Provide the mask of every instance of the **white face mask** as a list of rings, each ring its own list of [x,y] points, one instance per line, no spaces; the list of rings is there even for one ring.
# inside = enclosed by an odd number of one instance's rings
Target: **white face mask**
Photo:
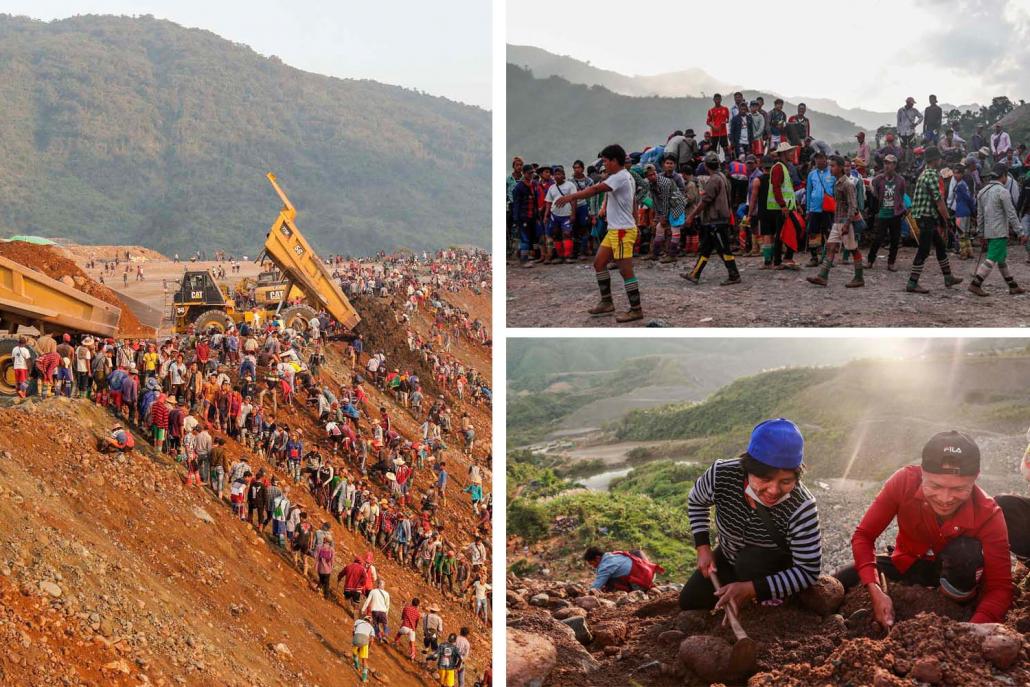
[[[764,506],[769,507],[757,494],[750,483],[749,481],[745,489],[745,493],[756,502],[760,503]],[[782,495],[773,505],[778,505],[789,499],[792,493],[792,491]]]

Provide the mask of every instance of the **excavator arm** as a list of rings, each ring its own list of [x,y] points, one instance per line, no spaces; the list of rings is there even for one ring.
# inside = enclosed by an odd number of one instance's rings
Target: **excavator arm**
[[[296,210],[278,183],[274,174],[270,172],[266,175],[284,205],[266,237],[264,253],[280,271],[287,282],[301,291],[311,306],[324,309],[336,320],[347,329],[353,329],[361,319],[325,266],[295,225]],[[288,287],[283,295],[290,293]]]

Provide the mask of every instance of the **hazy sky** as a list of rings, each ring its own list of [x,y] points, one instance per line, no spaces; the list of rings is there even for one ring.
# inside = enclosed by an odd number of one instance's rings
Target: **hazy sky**
[[[844,106],[891,111],[903,105],[906,96],[913,95],[925,107],[928,93],[936,93],[941,101],[953,104],[986,103],[995,95],[1030,99],[1030,0],[860,0],[856,2],[796,0],[776,8],[763,0],[736,0],[726,4],[654,0],[633,7],[620,0],[594,0],[587,11],[578,3],[548,3],[546,11],[526,11],[526,4],[507,3],[507,42],[535,46],[626,74],[658,74],[697,66],[718,80],[749,88],[774,90],[787,96],[830,97]],[[677,29],[674,18],[682,17],[682,26]]]
[[[285,63],[300,69],[338,77],[365,78],[412,88],[489,109],[491,105],[491,2],[484,0],[450,0],[434,3],[412,0],[313,2],[309,0],[250,0],[180,0],[176,2],[145,0],[7,0],[0,5],[1,12],[47,20],[82,14],[152,15],[190,27],[206,29],[235,42],[244,43],[263,55],[277,54]]]

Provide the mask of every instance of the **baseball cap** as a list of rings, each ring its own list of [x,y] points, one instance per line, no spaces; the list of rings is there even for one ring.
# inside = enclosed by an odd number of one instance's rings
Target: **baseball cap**
[[[797,470],[803,462],[804,440],[799,428],[794,422],[784,418],[765,420],[754,427],[746,453],[759,462],[780,469]]]
[[[934,474],[944,474],[968,476],[978,475],[980,471],[980,451],[975,442],[967,435],[957,431],[953,430],[936,434],[927,442],[922,451],[922,459],[921,466],[923,471]]]

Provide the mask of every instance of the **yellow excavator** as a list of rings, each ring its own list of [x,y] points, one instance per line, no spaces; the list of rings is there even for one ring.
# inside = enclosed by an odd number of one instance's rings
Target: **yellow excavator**
[[[185,332],[191,325],[199,332],[213,328],[224,331],[230,321],[237,324],[266,322],[270,319],[281,319],[287,327],[302,332],[308,329],[310,320],[322,309],[349,331],[353,329],[361,319],[329,272],[326,266],[313,250],[296,226],[296,210],[278,183],[274,174],[270,172],[266,175],[284,205],[268,233],[258,261],[268,259],[277,271],[259,276],[256,308],[239,310],[230,289],[219,285],[209,270],[185,272],[178,292],[174,295],[172,317],[176,332]],[[303,302],[286,305],[302,296]]]

